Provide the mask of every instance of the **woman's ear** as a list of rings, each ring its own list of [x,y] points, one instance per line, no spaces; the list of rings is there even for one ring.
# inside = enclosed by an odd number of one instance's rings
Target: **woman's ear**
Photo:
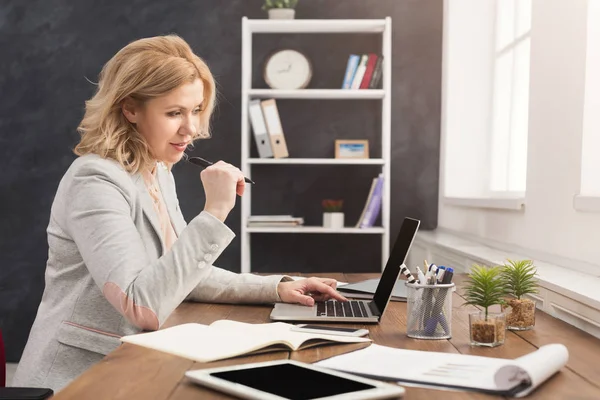
[[[135,102],[130,98],[126,98],[122,103],[121,107],[123,115],[125,116],[130,123],[135,124],[136,124],[138,115],[137,110],[137,108]]]

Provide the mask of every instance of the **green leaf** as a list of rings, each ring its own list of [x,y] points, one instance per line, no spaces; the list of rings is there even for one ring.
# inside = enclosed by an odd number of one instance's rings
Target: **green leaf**
[[[275,8],[295,8],[298,2],[298,0],[265,0],[265,1],[262,7],[263,10],[267,10]]]
[[[508,293],[513,295],[518,299],[527,294],[537,293],[537,271],[531,260],[521,260],[515,261],[508,259],[508,264],[504,264],[502,272],[503,278],[508,289]]]
[[[500,266],[491,267],[487,267],[475,264],[468,275],[465,290],[466,304],[477,306],[484,308],[487,316],[487,309],[494,304],[504,304],[504,297],[507,293],[506,284],[501,274],[502,270]]]

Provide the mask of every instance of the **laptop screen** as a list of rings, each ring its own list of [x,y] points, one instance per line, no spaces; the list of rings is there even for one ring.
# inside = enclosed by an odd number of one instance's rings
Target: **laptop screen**
[[[403,222],[395,243],[389,257],[373,298],[375,304],[381,316],[386,307],[399,275],[401,267],[405,260],[417,231],[420,224],[419,220],[409,218],[405,218]]]

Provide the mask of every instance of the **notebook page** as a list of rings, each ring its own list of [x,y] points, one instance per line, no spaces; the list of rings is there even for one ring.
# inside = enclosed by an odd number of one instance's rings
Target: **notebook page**
[[[297,349],[309,340],[318,339],[343,343],[349,343],[370,342],[371,339],[359,337],[333,335],[292,331],[293,324],[279,322],[260,324],[252,324],[229,320],[219,320],[212,323],[210,326],[220,330],[231,331],[240,331],[246,334],[262,338],[265,342],[269,341],[274,342],[283,340],[293,346],[293,349]]]
[[[513,360],[508,360],[448,353],[427,352],[398,349],[373,344],[367,348],[321,361],[315,364],[325,367],[348,372],[383,377],[393,380],[404,380],[446,386],[456,386],[489,390],[507,390],[517,385],[512,384],[508,387],[498,387],[495,378],[495,374],[501,367],[509,364]]]
[[[246,331],[216,329],[202,324],[188,323],[157,331],[122,337],[121,341],[138,345],[173,354],[185,358],[200,362],[208,362],[233,357],[252,352],[259,349],[264,348],[269,339],[262,335],[250,334]]]

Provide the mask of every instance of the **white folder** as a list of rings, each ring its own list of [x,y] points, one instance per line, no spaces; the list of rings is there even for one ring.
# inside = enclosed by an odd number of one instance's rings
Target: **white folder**
[[[259,99],[249,101],[249,112],[252,129],[260,158],[268,158],[273,157],[273,153],[268,132],[265,123],[261,106]]]
[[[276,103],[274,99],[267,100],[262,100],[261,105],[265,121],[271,142],[271,147],[274,158],[285,158],[289,156],[287,147]]]

